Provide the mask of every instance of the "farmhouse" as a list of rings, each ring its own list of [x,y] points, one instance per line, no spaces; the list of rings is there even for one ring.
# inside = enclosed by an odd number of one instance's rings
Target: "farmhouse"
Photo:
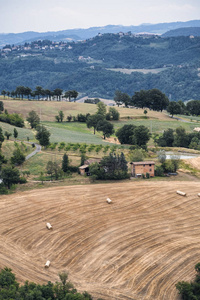
[[[143,173],[145,176],[148,172],[151,177],[154,177],[154,170],[155,162],[153,161],[142,161],[140,162],[132,162],[131,165],[131,175],[134,177],[141,177]]]

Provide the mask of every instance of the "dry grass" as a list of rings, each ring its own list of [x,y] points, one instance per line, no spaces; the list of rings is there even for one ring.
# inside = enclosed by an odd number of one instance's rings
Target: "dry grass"
[[[192,281],[194,274],[194,266],[200,259],[199,251],[200,235],[200,203],[197,195],[200,191],[199,182],[130,182],[124,183],[72,186],[22,192],[6,196],[1,196],[0,203],[1,216],[0,221],[0,267],[10,266],[16,274],[19,281],[34,281],[39,283],[58,280],[58,272],[65,270],[69,273],[69,278],[81,292],[86,290],[96,297],[112,300],[122,299],[153,300],[172,300],[179,299],[174,284],[182,280]],[[187,193],[187,197],[182,197],[176,194],[176,190],[181,190]],[[46,222],[50,222],[53,226],[52,232],[46,229]],[[51,261],[50,269],[45,269],[44,265],[47,259]],[[113,200],[113,204],[109,206],[106,202],[107,197]]]
[[[186,161],[187,163],[188,164],[193,168],[199,171],[200,171],[200,157],[197,157],[189,159]]]
[[[42,121],[55,121],[55,114],[56,116],[61,109],[64,113],[65,117],[68,115],[76,116],[79,113],[87,114],[88,112],[92,114],[97,111],[96,105],[92,104],[87,104],[75,102],[70,102],[72,103],[67,102],[47,101],[31,101],[23,100],[25,101],[19,100],[5,100],[4,105],[5,109],[7,109],[9,113],[21,113],[25,118],[31,110],[35,110],[41,118]],[[120,113],[120,117],[144,117],[144,109],[133,109],[120,107],[116,107]],[[164,113],[152,111],[148,110],[147,116],[150,118],[157,119],[161,120],[174,121],[174,120],[170,118]]]
[[[4,101],[4,108],[8,110],[9,113],[21,113],[25,118],[31,110],[33,110],[37,112],[37,113],[40,117],[42,121],[55,121],[55,115],[58,115],[58,113],[61,109],[64,112],[65,116],[70,115],[75,116],[79,113],[84,113],[84,114],[88,113],[88,111],[92,113],[96,112],[96,106],[92,104],[86,104],[73,102],[69,103],[70,102],[48,101],[31,101],[23,100],[25,101],[19,100],[8,100]]]

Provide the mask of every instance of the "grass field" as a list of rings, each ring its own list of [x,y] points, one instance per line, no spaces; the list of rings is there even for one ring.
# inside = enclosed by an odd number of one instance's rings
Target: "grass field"
[[[16,149],[14,141],[9,140],[5,140],[3,143],[2,150],[2,154],[7,158],[5,159],[10,159],[10,157],[11,157],[14,150]],[[19,147],[23,152],[25,156],[32,152],[33,150],[32,146],[30,144],[24,143],[23,144],[19,141],[16,142]]]
[[[178,117],[185,119],[189,121],[196,121],[197,123],[200,122],[200,116],[190,116],[182,115],[178,115]]]
[[[160,133],[169,128],[171,128],[175,130],[176,128],[181,126],[185,128],[187,132],[191,132],[197,125],[194,123],[189,123],[183,122],[176,120],[171,120],[149,119],[141,119],[131,120],[127,119],[129,120],[120,120],[120,122],[114,122],[115,128],[116,129],[126,124],[133,124],[137,126],[142,125],[147,126],[145,127],[149,128],[150,132],[155,133],[155,132]]]
[[[200,191],[199,182],[176,182],[130,181],[108,184],[70,186],[24,192],[6,196],[1,196],[0,201],[1,216],[0,221],[0,268],[7,267],[11,268],[20,282],[27,280],[39,283],[46,283],[50,280],[54,282],[58,279],[58,273],[66,270],[69,274],[69,279],[80,292],[86,290],[96,298],[108,300],[153,300],[176,300],[180,299],[174,285],[179,281],[191,281],[195,276],[194,266],[200,259],[199,251],[200,235],[200,203],[197,195]],[[176,194],[176,190],[181,190],[187,193],[186,198]],[[46,230],[46,222],[50,222],[53,227],[52,231]],[[43,268],[47,259],[51,261],[50,269]],[[110,206],[106,202],[108,196],[113,202]]]
[[[93,129],[88,129],[85,123],[72,122],[68,123],[68,122],[64,123],[46,122],[42,122],[51,133],[51,137],[50,138],[51,142],[61,142],[59,141],[76,143],[76,142],[80,143],[84,143],[91,144],[91,143],[96,144],[106,144],[109,143],[104,141],[100,132],[96,132],[95,136],[93,133]]]
[[[13,133],[14,128],[16,128],[18,132],[18,136],[17,139],[25,141],[27,141],[27,136],[31,141],[35,140],[36,141],[34,136],[33,131],[27,128],[21,128],[14,126],[11,125],[3,122],[0,122],[0,126],[2,129],[4,134],[5,130],[6,131],[10,132],[13,135],[9,138],[14,140]]]

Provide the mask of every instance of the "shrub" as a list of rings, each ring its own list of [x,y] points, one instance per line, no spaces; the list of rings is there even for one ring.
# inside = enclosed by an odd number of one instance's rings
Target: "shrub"
[[[65,147],[65,151],[69,151],[71,149],[71,145],[69,144],[68,143]]]
[[[70,172],[74,173],[77,172],[78,172],[79,168],[76,166],[69,166],[69,168],[68,168]]]
[[[79,143],[77,143],[73,144],[73,148],[72,146],[73,151],[75,151],[79,149],[80,145]]]
[[[27,183],[27,179],[24,177],[20,177],[19,183],[22,184],[23,184]]]
[[[8,194],[8,190],[4,185],[2,182],[0,185],[0,193],[1,195],[6,194]]]
[[[89,152],[93,151],[96,146],[94,144],[90,144],[89,149],[88,147],[88,152]]]
[[[155,169],[155,176],[164,176],[164,170],[162,166],[156,166]]]

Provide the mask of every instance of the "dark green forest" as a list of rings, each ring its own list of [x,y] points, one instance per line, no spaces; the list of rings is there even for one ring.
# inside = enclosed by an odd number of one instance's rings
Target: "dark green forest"
[[[20,85],[27,86],[33,89],[35,86],[40,85],[47,89],[51,89],[60,88],[64,90],[74,89],[83,95],[87,95],[91,97],[102,97],[113,98],[114,93],[117,89],[130,95],[142,89],[146,90],[156,88],[162,91],[171,100],[180,100],[199,99],[200,91],[199,77],[200,57],[200,37],[191,38],[187,37],[177,37],[163,38],[158,36],[142,37],[137,37],[130,34],[125,35],[115,34],[104,34],[85,41],[68,43],[61,47],[55,47],[49,48],[51,41],[43,41],[41,47],[35,47],[40,42],[33,42],[25,45],[31,49],[25,51],[23,46],[17,50],[5,53],[1,53],[0,60],[0,90],[9,90],[10,92]],[[138,72],[133,72],[129,75],[109,70],[107,68],[146,69],[162,68],[160,72],[156,74],[151,73],[145,74]],[[45,49],[41,48],[45,45],[49,46]]]

